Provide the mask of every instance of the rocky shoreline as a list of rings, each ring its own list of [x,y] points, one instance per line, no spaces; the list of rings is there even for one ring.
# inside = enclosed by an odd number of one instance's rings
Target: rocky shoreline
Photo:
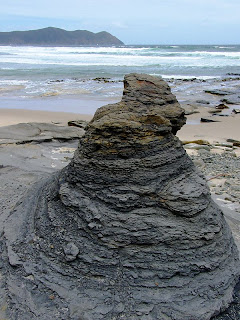
[[[7,247],[11,242],[12,235],[7,231],[13,227],[6,221],[14,221],[8,216],[11,210],[27,189],[31,188],[32,184],[41,177],[44,179],[48,177],[50,173],[62,168],[68,163],[72,155],[72,153],[77,147],[76,132],[71,131],[71,135],[69,135],[69,130],[67,139],[64,139],[60,132],[66,130],[59,127],[55,130],[53,126],[44,131],[44,125],[35,124],[35,128],[31,125],[31,130],[38,128],[37,133],[29,134],[28,129],[27,140],[26,137],[21,137],[15,133],[16,136],[14,140],[11,128],[3,129],[4,137],[5,141],[2,141],[1,147],[1,166],[0,171],[2,180],[1,189],[1,201],[3,205],[2,211],[0,217],[0,225],[7,225],[5,233],[9,239],[7,243]],[[238,146],[233,144],[237,142],[228,142],[228,145],[218,145],[211,142],[199,139],[198,141],[185,141],[184,145],[188,153],[192,158],[195,164],[204,173],[207,178],[211,191],[215,193],[216,197],[220,197],[217,200],[228,206],[227,211],[231,210],[235,212],[235,216],[227,212],[226,217],[232,229],[237,245],[239,245],[239,229],[240,221],[236,218],[238,218],[239,211],[237,207],[238,203],[239,187],[239,165]],[[106,107],[97,113],[89,134],[82,140],[83,146],[75,154],[74,159],[68,170],[70,170],[66,175],[67,171],[63,171],[64,176],[70,185],[68,187],[61,178],[58,183],[62,184],[61,188],[61,201],[67,206],[70,216],[72,211],[70,202],[73,201],[73,208],[77,205],[78,198],[72,198],[71,196],[72,192],[80,192],[74,189],[75,182],[71,187],[72,182],[70,181],[77,181],[77,175],[80,176],[90,175],[87,180],[90,181],[91,179],[95,180],[91,170],[85,169],[88,162],[89,162],[90,169],[94,161],[95,157],[105,171],[105,153],[95,153],[96,145],[100,143],[103,145],[103,152],[106,152],[106,156],[114,162],[116,150],[110,147],[106,144],[108,138],[107,129],[104,134],[103,138],[99,137],[99,130],[106,127],[111,126],[122,135],[120,127],[108,117],[108,110]],[[141,155],[143,154],[141,150],[143,148],[145,151],[145,158],[148,153],[146,164],[154,159],[151,150],[145,147],[145,141],[149,142],[155,135],[168,135],[170,131],[169,130],[170,122],[155,115],[150,114],[148,118],[140,118],[140,122],[142,126],[143,134],[137,135],[133,134],[133,138],[136,137],[140,144],[135,152],[137,152]],[[40,247],[49,255],[51,261],[55,255],[55,250],[58,256],[56,259],[62,264],[67,264],[61,261],[61,250],[58,253],[58,245],[52,244],[49,246],[40,238],[33,241],[35,242],[27,245],[26,250],[19,246],[20,257],[13,252],[17,247],[13,246],[13,251],[8,251],[8,258],[13,269],[11,273],[12,280],[14,279],[18,282],[20,278],[19,278],[14,270],[18,269],[20,264],[24,264],[23,257],[28,251],[27,247],[36,245],[35,241],[39,242]],[[69,319],[69,312],[59,299],[59,295],[63,294],[63,291],[59,290],[54,283],[54,290],[59,293],[55,296],[50,289],[48,282],[50,279],[46,273],[44,279],[41,285],[47,285],[49,292],[49,300],[48,304],[50,309],[47,312],[51,313],[50,308],[54,312],[54,316],[57,316],[57,310],[53,309],[58,305],[63,307],[64,311],[62,314],[63,319]],[[9,303],[6,284],[3,279],[6,278],[5,268],[6,266],[4,262],[0,267],[0,287],[3,293],[0,296],[0,305],[3,306],[0,310],[0,315],[2,318],[6,318],[8,309],[7,304]],[[163,115],[166,116],[172,121],[173,132],[176,132],[184,122],[184,120],[181,116],[181,112],[172,96],[167,94],[166,101],[173,101],[176,105],[176,109],[171,109]],[[234,301],[228,309],[223,313],[212,319],[224,320],[231,319],[238,319],[239,311],[239,291],[237,286],[235,290],[235,296]],[[158,311],[153,306],[151,302],[148,306],[140,302],[144,298],[139,295],[139,308],[136,315],[132,315],[132,319],[139,319],[143,316],[146,318],[152,319],[150,314],[156,315]],[[168,138],[164,138],[167,146],[171,147],[172,144],[176,144],[177,149],[172,149],[178,156],[178,158],[184,157],[185,161],[183,161],[182,166],[185,167],[186,174],[190,170],[194,170],[190,162],[181,150],[180,144],[178,147],[177,139]],[[64,248],[65,260],[69,263],[77,258],[81,260],[81,253],[76,245],[70,244]],[[32,276],[33,273],[29,271],[32,267],[30,263],[23,268],[27,268],[29,274],[24,276],[23,282],[29,285],[29,284],[34,282],[39,284],[37,273],[40,272],[42,275],[42,269],[41,270],[37,266],[34,272],[36,279]],[[138,121],[134,113],[131,115],[133,123],[124,122],[129,120],[124,118],[124,115],[120,115],[122,125],[132,132],[138,132]],[[51,182],[50,187],[51,191],[45,199],[49,199],[49,203],[48,206],[52,208],[50,212],[51,219],[55,220],[54,206],[59,206],[59,202],[55,202],[55,198],[52,198],[52,193],[55,183],[50,177]],[[97,220],[92,222],[89,227],[93,232],[103,232],[103,237],[101,237],[101,241],[103,241],[105,236],[108,242],[108,235],[107,230],[105,235],[104,230],[98,231],[100,227],[99,222],[100,216]],[[119,150],[120,157],[125,157],[126,159],[129,157],[128,150],[132,152],[130,140],[129,139],[129,145],[127,141],[125,147],[121,146]],[[79,311],[77,311],[73,304],[77,297],[73,292],[72,295],[72,300],[70,303],[68,298],[66,298],[70,307],[71,319],[75,319],[73,315],[77,316]],[[117,234],[116,239],[110,235],[110,242],[117,241],[116,244],[129,240],[127,236],[122,238],[120,229],[119,235]],[[110,305],[106,305],[109,307],[100,308],[101,314],[101,318],[105,319],[109,319]],[[88,190],[92,188],[91,184],[87,184],[85,190],[79,184],[77,188],[84,192],[84,199],[91,196]],[[43,320],[41,311],[37,310],[32,304],[31,310],[37,313],[35,314],[28,311],[28,315],[34,316],[36,319],[40,319],[40,313]],[[168,195],[167,192],[165,196],[170,206],[174,210],[178,210],[179,205],[175,205],[174,200],[168,199]],[[187,307],[176,305],[176,309],[172,314],[173,319],[177,318],[174,312],[181,314],[182,310]],[[116,202],[107,197],[105,203],[109,203],[111,215]],[[131,92],[126,90],[127,94],[123,100],[131,105],[132,101]],[[117,194],[119,197],[119,206],[124,200],[121,193],[121,189],[117,184],[116,188]],[[46,261],[52,273],[53,269],[57,269],[59,274],[59,269],[53,266],[50,261],[44,260],[42,266],[44,269]],[[93,292],[88,291],[87,294],[91,297],[92,301],[101,301],[101,298],[95,296]],[[198,206],[205,205],[205,196],[202,197],[200,202],[194,205],[194,207],[197,211]],[[143,109],[146,98],[144,95],[140,95],[139,99]],[[160,119],[161,121],[161,131],[158,131],[154,123]],[[151,145],[155,148],[162,148],[162,143],[158,144],[155,139],[152,140],[156,142]],[[151,208],[155,200],[147,197],[146,200]],[[86,308],[86,312],[92,315],[91,306],[87,305],[81,308]],[[187,212],[188,204],[184,202],[183,217]],[[121,304],[121,308],[114,311],[117,312],[122,313],[125,305]],[[134,201],[133,196],[129,198],[129,206],[133,205]],[[206,315],[201,316],[200,313],[195,319],[205,319]],[[93,158],[89,161],[88,153],[93,153]],[[78,168],[80,160],[80,170],[74,173],[74,168]],[[1,241],[1,251],[5,254],[3,243]],[[43,228],[45,231],[45,221],[44,224],[39,226],[39,230]],[[129,155],[133,160],[129,161],[137,161],[134,155]],[[108,177],[112,175],[106,175],[101,177],[109,181]],[[89,266],[84,257],[84,264],[87,269]],[[66,277],[65,279],[65,284],[61,283],[63,287],[68,285]],[[11,281],[11,287],[17,289],[16,285]],[[71,226],[72,233],[71,238],[75,231],[74,226]],[[26,136],[26,125],[25,127],[25,132],[21,126],[16,128],[23,130]],[[118,136],[115,137],[114,143],[118,144]],[[26,290],[33,293],[32,288],[28,287]],[[101,262],[101,256],[96,265],[97,267]],[[150,136],[148,132],[149,128],[153,130]],[[163,147],[163,159],[168,159],[164,157],[165,147]],[[0,226],[0,235],[3,236],[3,231]],[[75,267],[76,277],[78,278],[78,271]],[[140,279],[144,279],[144,275],[140,273]],[[105,115],[103,123],[101,121],[102,115]],[[79,159],[78,153],[82,151],[82,155]],[[68,174],[72,175],[72,179],[69,180]],[[201,182],[198,188],[203,189]],[[90,240],[88,238],[87,243],[91,246]],[[34,302],[38,301],[38,299],[35,295]],[[93,257],[89,256],[89,259],[95,261]],[[166,209],[163,203],[163,213]],[[118,297],[124,302],[124,297]],[[62,240],[62,236],[58,235],[61,242]],[[138,283],[139,280],[130,280],[132,281]],[[156,104],[161,103],[162,102],[156,100]],[[115,164],[119,165],[119,160],[117,160]],[[201,286],[201,290],[205,291],[205,288]],[[158,167],[156,161],[154,168]],[[163,171],[159,177],[162,179]],[[229,205],[233,204],[235,210]],[[120,173],[119,179],[123,180]],[[200,231],[196,229],[194,229],[196,233]],[[97,272],[105,272],[102,269]],[[148,276],[146,275],[147,279],[142,281],[148,281]],[[69,194],[69,187],[72,191]],[[96,214],[94,207],[93,214]],[[93,284],[95,280],[91,279],[92,283]],[[78,294],[85,294],[84,291]],[[130,112],[135,112],[133,108]],[[81,137],[83,130],[79,134]],[[93,130],[93,135],[91,135],[91,130]],[[69,197],[64,197],[66,193]],[[49,233],[47,229],[45,235]],[[208,246],[208,241],[204,245]],[[88,275],[92,274],[92,269]],[[193,299],[197,299],[195,294]],[[128,310],[123,311],[128,314]],[[227,245],[224,241],[223,246]],[[96,252],[97,257],[100,254]],[[215,279],[214,281],[219,281],[219,279]],[[114,287],[113,283],[109,285]],[[133,287],[133,289],[129,288],[129,290],[135,290]],[[171,312],[166,309],[165,312]],[[119,302],[116,304],[120,307]],[[100,166],[98,170],[102,170]],[[93,198],[94,204],[95,202],[95,198]],[[21,203],[17,204],[21,207]],[[92,206],[88,207],[92,210]],[[66,228],[64,224],[62,228]],[[145,250],[143,246],[141,250]],[[141,284],[139,288],[142,290]],[[130,125],[131,131],[128,126],[128,125]],[[58,224],[56,220],[57,225],[53,227],[55,228]],[[135,237],[138,237],[137,232]],[[148,237],[151,237],[150,232]],[[136,246],[135,241],[133,246]],[[205,277],[204,272],[202,277]],[[152,292],[149,288],[149,293]],[[20,305],[18,310],[21,310]],[[56,130],[57,134],[53,132]],[[135,273],[138,272],[136,268]],[[92,192],[95,193],[96,189]],[[20,294],[15,292],[16,295]],[[40,189],[41,181],[39,185]],[[135,192],[133,189],[131,192]],[[42,219],[39,215],[40,220],[39,221]],[[141,241],[145,241],[143,238]],[[129,279],[132,279],[131,275]],[[136,275],[134,279],[137,279]],[[40,285],[40,291],[42,289]],[[192,320],[193,318],[187,318]],[[104,191],[99,191],[100,193]],[[211,209],[209,209],[211,214]],[[124,279],[120,281],[125,281]],[[86,279],[85,281],[90,281]]]

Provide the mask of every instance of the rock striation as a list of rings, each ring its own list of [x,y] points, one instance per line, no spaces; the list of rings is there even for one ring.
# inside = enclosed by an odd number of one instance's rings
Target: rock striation
[[[6,314],[10,319],[38,319],[111,320],[115,319],[138,320],[207,320],[227,308],[232,299],[234,289],[239,277],[239,257],[230,230],[220,210],[212,200],[205,179],[189,158],[175,134],[185,123],[184,112],[166,82],[159,78],[141,74],[128,74],[124,80],[124,90],[121,102],[98,109],[88,126],[71,163],[57,174],[39,182],[14,209],[6,224],[4,231],[5,242],[1,244],[4,260],[1,271],[0,286],[5,294]]]
[[[58,126],[54,124],[48,123],[37,123],[31,122],[33,123],[21,123],[13,125],[8,126],[0,127],[0,145],[13,144],[24,144],[33,142],[34,143],[48,142],[53,140],[66,141],[71,140],[78,139],[85,133],[81,128],[77,129],[73,127],[65,126]]]

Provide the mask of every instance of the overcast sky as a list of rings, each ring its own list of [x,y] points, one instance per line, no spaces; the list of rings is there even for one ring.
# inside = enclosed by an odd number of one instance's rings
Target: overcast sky
[[[0,31],[6,31],[36,29],[50,26],[62,28],[69,30],[88,30],[94,32],[107,31],[116,36],[126,44],[240,44],[240,0],[21,0],[3,1],[0,6]]]

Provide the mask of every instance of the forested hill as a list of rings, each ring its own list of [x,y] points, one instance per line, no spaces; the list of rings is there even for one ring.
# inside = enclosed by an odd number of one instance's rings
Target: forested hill
[[[123,45],[124,43],[114,36],[109,33],[104,31],[97,33],[95,33],[85,30],[67,31],[63,29],[51,27],[41,29],[24,31],[0,32],[0,45],[23,45],[56,46],[95,46],[99,45],[100,46]]]

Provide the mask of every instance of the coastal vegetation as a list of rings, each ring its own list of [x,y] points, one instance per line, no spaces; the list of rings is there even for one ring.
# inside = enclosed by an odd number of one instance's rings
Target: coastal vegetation
[[[124,43],[114,36],[109,33],[105,31],[94,33],[86,30],[82,30],[68,31],[63,29],[51,27],[35,30],[22,31],[0,32],[0,45],[30,45],[53,46],[87,46],[92,45],[96,46],[98,45],[103,46],[120,45]]]

